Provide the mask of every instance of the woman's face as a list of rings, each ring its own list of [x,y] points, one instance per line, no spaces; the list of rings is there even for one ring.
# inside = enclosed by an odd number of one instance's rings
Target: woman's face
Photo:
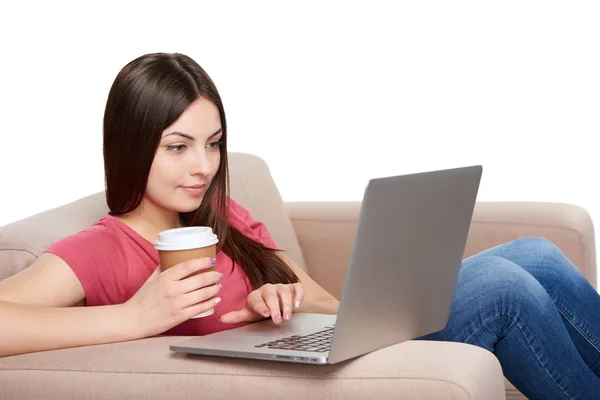
[[[222,137],[220,116],[218,108],[209,100],[204,97],[200,97],[187,107],[180,117],[170,126],[164,130],[150,170],[145,197],[153,203],[164,209],[178,212],[189,212],[198,208],[219,167],[220,159],[220,141]]]

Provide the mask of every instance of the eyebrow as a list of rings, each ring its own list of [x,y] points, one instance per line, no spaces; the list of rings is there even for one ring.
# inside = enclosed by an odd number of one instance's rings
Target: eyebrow
[[[180,132],[176,131],[173,131],[163,136],[161,139],[163,139],[166,137],[173,135],[177,135],[190,140],[194,141],[195,139],[194,137],[185,133]],[[211,135],[208,139],[210,139],[216,136],[221,133],[222,133],[222,128],[219,128],[216,132]]]

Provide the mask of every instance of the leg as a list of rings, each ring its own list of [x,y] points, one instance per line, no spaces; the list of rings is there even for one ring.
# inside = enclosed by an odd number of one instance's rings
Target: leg
[[[477,345],[495,353],[501,364],[505,375],[523,394],[532,399],[589,399],[592,393],[600,395],[600,381],[584,362],[574,345],[552,300],[540,283],[530,274],[518,265],[504,258],[488,255],[466,259],[460,272],[448,325],[444,330],[425,336],[422,340],[456,341]]]
[[[527,271],[541,284],[552,299],[575,346],[586,363],[596,375],[600,377],[600,295],[583,275],[553,243],[543,238],[524,238],[487,250],[472,257],[498,256],[510,260]]]

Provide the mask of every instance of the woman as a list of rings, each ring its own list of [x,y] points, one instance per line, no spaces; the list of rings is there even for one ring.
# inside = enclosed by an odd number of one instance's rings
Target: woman
[[[276,324],[290,318],[293,311],[336,313],[338,301],[314,282],[290,260],[277,250],[264,225],[253,220],[247,211],[226,196],[227,170],[227,129],[222,103],[214,84],[201,67],[188,57],[180,55],[152,54],[135,59],[120,71],[109,93],[104,118],[104,154],[107,204],[111,212],[90,228],[56,242],[30,267],[0,283],[1,316],[0,355],[136,339],[163,333],[199,335],[231,328],[270,317]],[[158,254],[153,245],[160,231],[187,225],[212,226],[220,241],[216,260],[200,259],[181,264],[160,273]],[[209,267],[215,262],[217,271],[185,278],[192,273]],[[199,319],[189,318],[214,307],[214,315]],[[38,325],[43,321],[43,336]]]
[[[107,202],[110,212],[90,228],[56,242],[30,267],[0,283],[0,355],[130,340],[161,334],[202,335],[269,318],[278,324],[296,312],[336,313],[339,303],[277,249],[265,226],[227,196],[227,131],[224,111],[218,92],[208,75],[190,58],[180,54],[148,54],[129,63],[119,73],[109,93],[104,120],[104,152]],[[600,298],[588,282],[556,247],[544,239],[523,239],[488,250],[463,261],[449,322],[444,330],[420,338],[426,340],[458,341],[477,345],[496,353],[509,380],[528,397],[579,399],[600,391]],[[220,239],[217,258],[187,261],[161,273],[154,244],[161,230],[195,225],[211,225]],[[214,315],[195,320],[190,317],[214,307]],[[216,263],[217,271],[189,276]],[[38,333],[43,318],[43,335]]]

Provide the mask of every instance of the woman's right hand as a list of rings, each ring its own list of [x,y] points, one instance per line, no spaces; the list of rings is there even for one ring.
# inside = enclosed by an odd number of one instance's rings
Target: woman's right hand
[[[202,272],[202,270],[212,268],[215,259],[205,258],[186,261],[161,272],[160,265],[136,293],[124,304],[128,311],[133,317],[139,330],[139,337],[146,337],[160,334],[200,313],[210,310],[219,302],[221,298],[215,297],[222,287],[218,282],[222,279],[222,274],[216,271]],[[190,275],[198,271],[202,273],[191,276]]]

